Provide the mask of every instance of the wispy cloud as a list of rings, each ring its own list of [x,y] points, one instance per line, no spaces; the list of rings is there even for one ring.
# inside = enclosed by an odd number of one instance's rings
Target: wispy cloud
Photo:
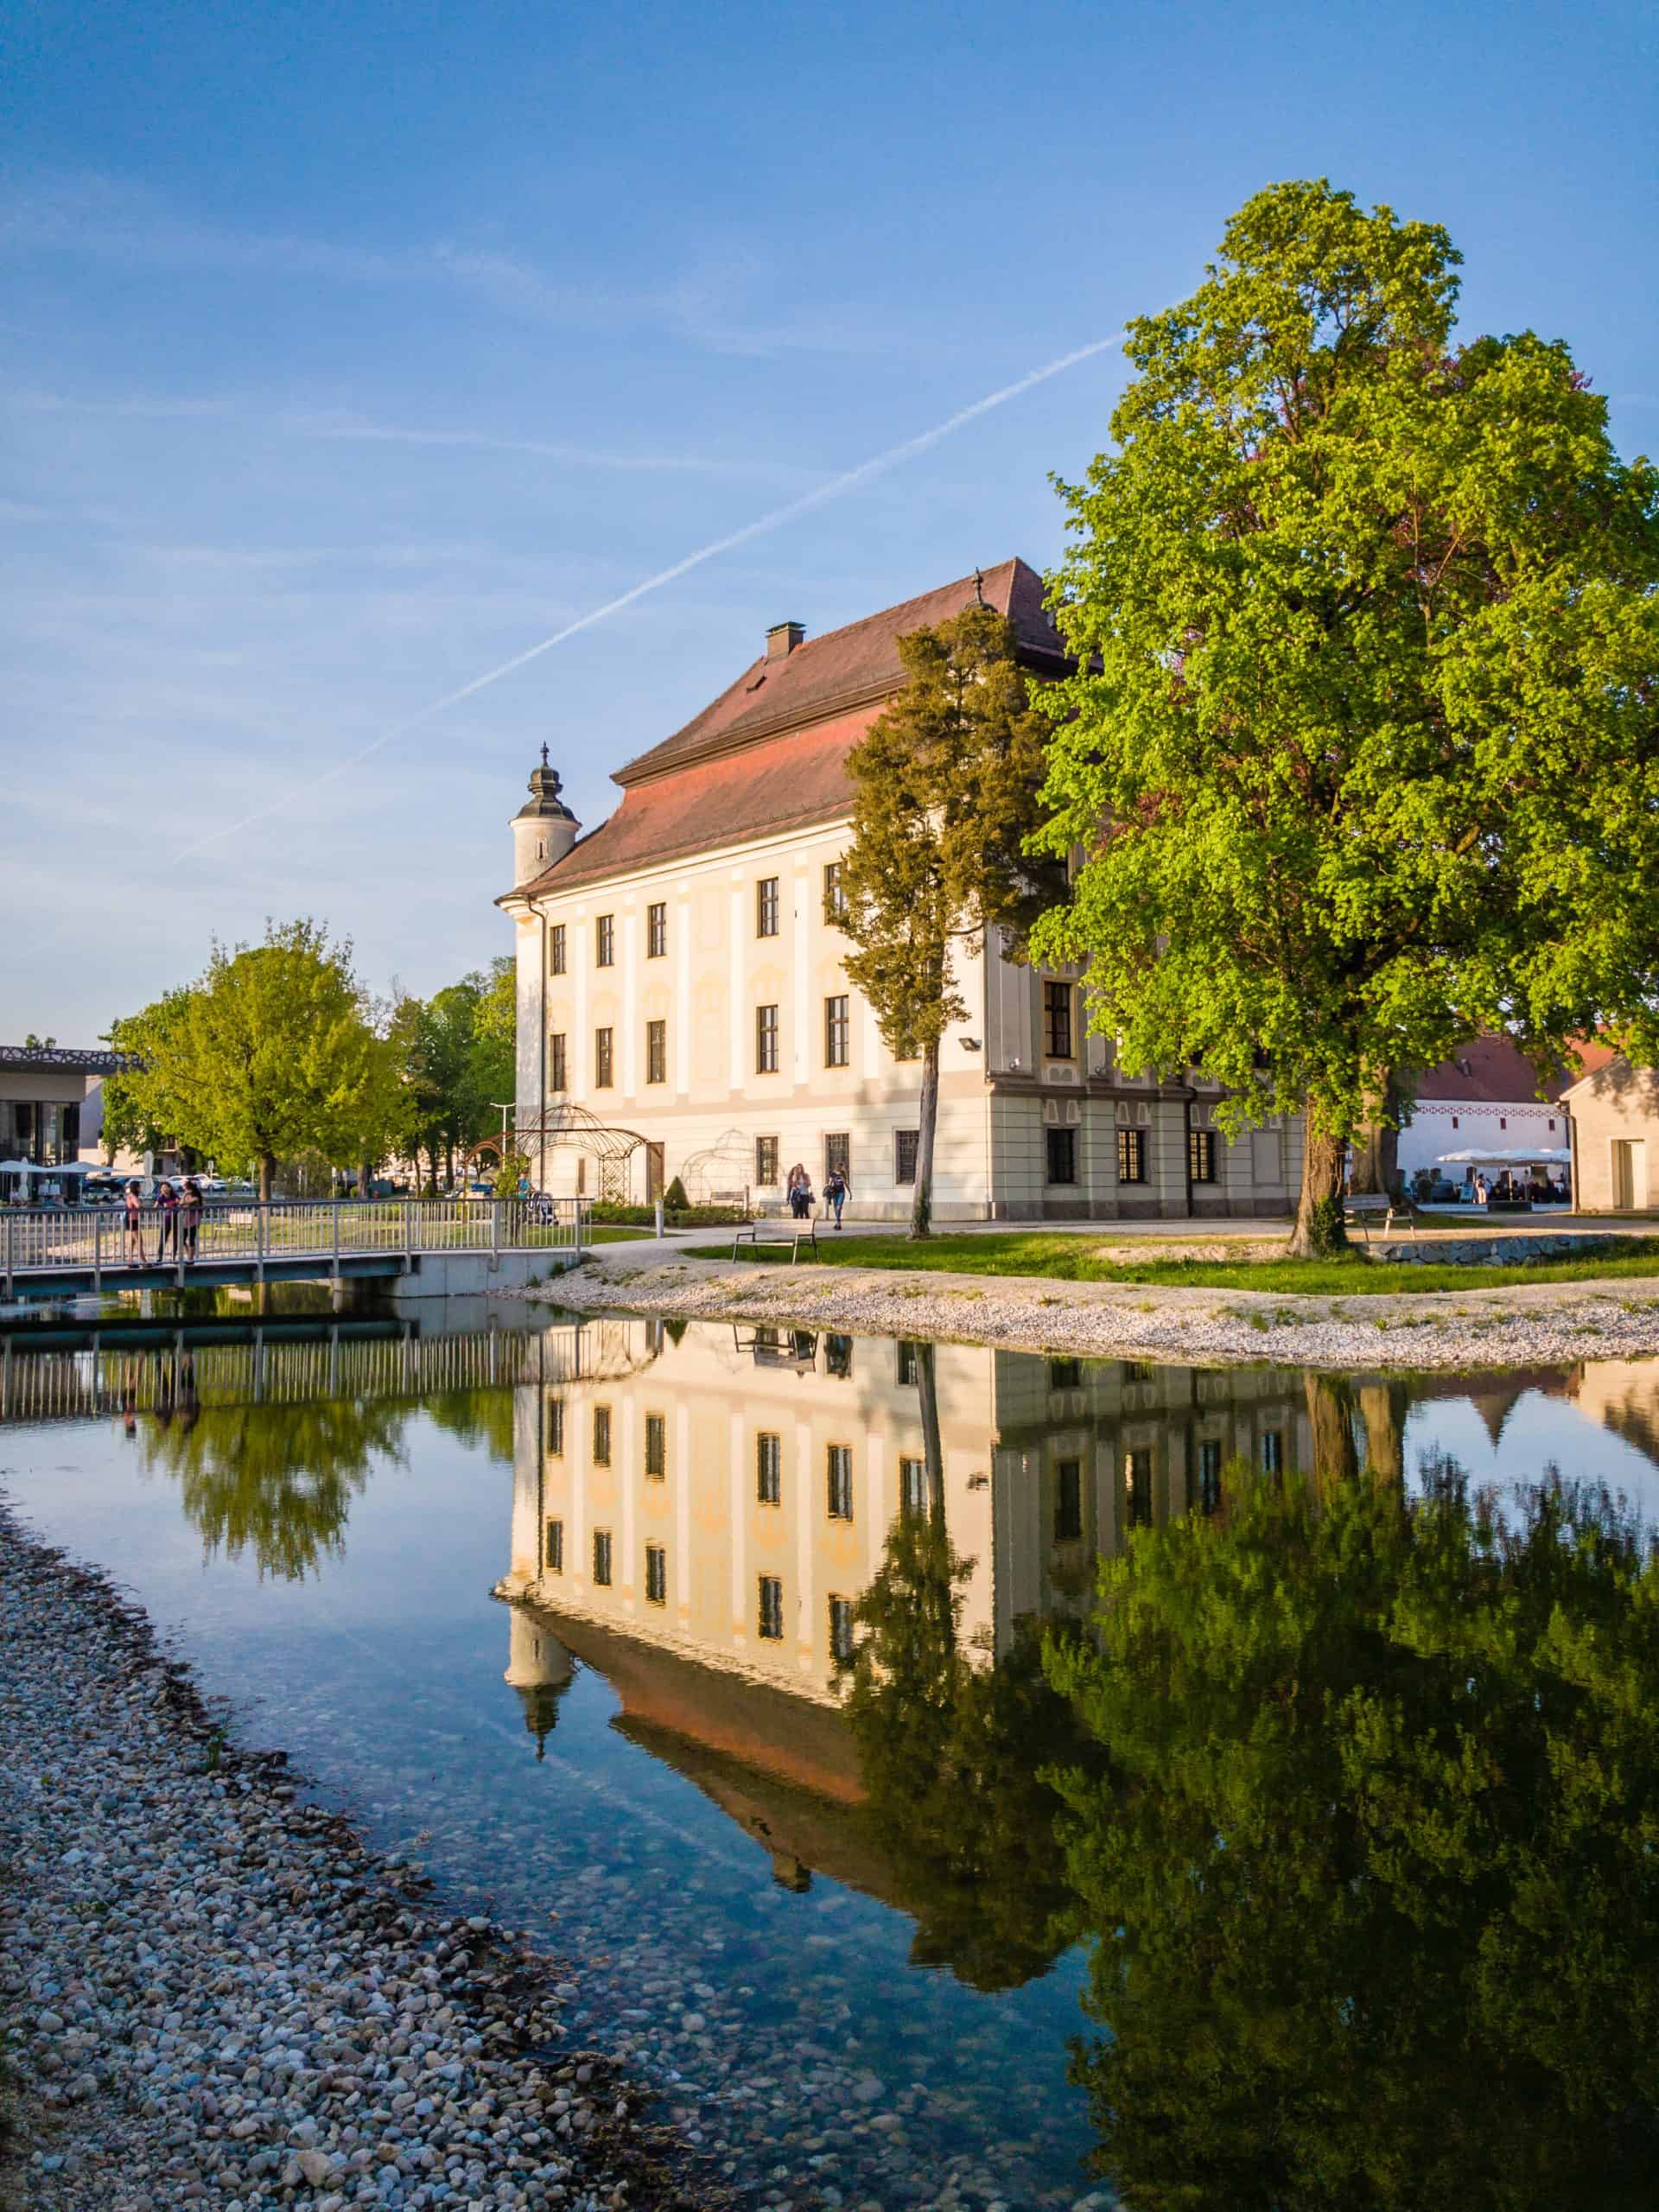
[[[73,173],[0,189],[0,255],[71,255],[128,266],[222,276],[295,276],[364,286],[442,284],[516,320],[587,333],[665,332],[699,351],[760,357],[788,352],[864,354],[906,350],[914,339],[856,303],[776,309],[764,302],[768,274],[751,256],[714,256],[658,288],[622,289],[569,282],[531,259],[493,245],[444,238],[384,249],[287,233],[236,230],[201,220],[128,179]]]
[[[224,424],[270,435],[329,442],[474,451],[538,459],[562,467],[631,473],[670,473],[716,476],[785,476],[798,473],[793,465],[775,463],[752,456],[717,457],[689,453],[637,452],[460,427],[405,425],[377,422],[347,410],[265,405],[256,398],[141,394],[83,396],[28,388],[0,391],[0,406],[29,414]]]

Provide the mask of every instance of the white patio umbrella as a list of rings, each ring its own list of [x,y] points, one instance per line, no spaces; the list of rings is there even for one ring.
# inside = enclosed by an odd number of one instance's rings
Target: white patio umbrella
[[[1567,1147],[1503,1148],[1484,1149],[1470,1147],[1438,1156],[1437,1166],[1489,1166],[1513,1167],[1524,1165],[1568,1166],[1572,1157]]]

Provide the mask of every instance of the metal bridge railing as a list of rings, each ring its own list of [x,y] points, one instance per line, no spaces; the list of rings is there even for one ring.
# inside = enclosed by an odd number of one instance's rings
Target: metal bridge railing
[[[176,1268],[187,1279],[192,1265],[246,1264],[257,1280],[267,1262],[316,1260],[319,1273],[336,1273],[340,1261],[379,1255],[540,1251],[583,1253],[589,1201],[583,1198],[467,1198],[233,1202],[207,1205],[194,1224],[181,1208],[141,1207],[135,1236],[124,1206],[8,1208],[0,1217],[0,1272],[8,1290],[35,1275],[86,1270],[96,1284],[135,1265]]]

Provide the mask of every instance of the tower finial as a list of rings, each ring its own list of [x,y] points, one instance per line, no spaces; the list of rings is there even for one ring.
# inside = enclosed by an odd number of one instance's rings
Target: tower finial
[[[550,758],[549,745],[544,740],[540,747],[541,760],[543,769],[549,766]]]
[[[987,604],[983,597],[982,582],[982,572],[976,564],[975,574],[976,596],[977,604],[982,607]]]

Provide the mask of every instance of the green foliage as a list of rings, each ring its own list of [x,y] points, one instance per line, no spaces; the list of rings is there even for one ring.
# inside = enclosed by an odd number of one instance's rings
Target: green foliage
[[[515,1097],[515,964],[505,957],[495,960],[488,974],[473,971],[425,1001],[405,995],[394,1006],[391,1028],[410,1103],[412,1141],[428,1153],[435,1179],[442,1154],[447,1178],[454,1174],[457,1154],[500,1130],[499,1103]]]
[[[118,1078],[118,1126],[166,1134],[234,1172],[257,1163],[266,1192],[277,1160],[311,1147],[340,1164],[362,1157],[397,1124],[401,1093],[395,1058],[372,1026],[363,991],[353,974],[349,943],[331,945],[321,925],[302,920],[268,926],[264,944],[227,950],[215,944],[207,971],[196,983],[173,992],[111,1032],[119,1049],[141,1052],[144,1065]]]
[[[179,987],[137,1014],[114,1020],[105,1039],[115,1050],[135,1058],[140,1065],[105,1078],[102,1087],[103,1120],[101,1139],[106,1159],[111,1162],[121,1149],[138,1154],[158,1152],[174,1141],[179,1132],[155,1118],[167,1110],[166,1086],[148,1082],[145,1077],[155,1065],[166,1066],[182,1048],[183,1020],[191,987]]]
[[[663,1201],[665,1211],[688,1212],[690,1203],[682,1179],[677,1174],[671,1179],[664,1193]]]
[[[1040,1635],[1023,1624],[1008,1654],[994,1664],[975,1660],[958,1641],[963,1586],[973,1567],[955,1553],[940,1515],[899,1518],[892,1527],[880,1567],[856,1610],[862,1630],[846,1707],[857,1744],[872,1837],[893,1869],[904,1904],[918,1921],[911,1956],[918,1964],[946,1965],[969,1985],[986,1991],[1014,1987],[1046,1970],[1064,1946],[1069,1892],[1054,1827],[1061,1802],[1044,1772],[1052,1762],[1087,1763],[1091,1751],[1071,1721],[1068,1706],[1044,1682]]]
[[[494,1179],[494,1194],[499,1198],[508,1198],[517,1193],[522,1182],[526,1182],[531,1174],[532,1163],[528,1154],[519,1150],[510,1148],[502,1157]]]
[[[1087,2010],[1108,2033],[1077,2058],[1101,2140],[1097,2163],[1128,2201],[1148,2212],[1227,2203],[1253,2212],[1405,2212],[1452,2203],[1514,2212],[1541,2204],[1647,2205],[1659,2100],[1659,1566],[1631,1520],[1603,1493],[1546,1483],[1510,1521],[1441,1466],[1415,1505],[1393,1483],[1274,1484],[1231,1468],[1224,1514],[1141,1532],[1102,1572],[1096,1640],[1050,1644],[1047,1672],[1108,1762],[1058,1777],[1076,1928],[1092,1948]]]
[[[974,606],[950,621],[899,639],[906,685],[848,758],[854,793],[852,844],[842,865],[843,911],[835,918],[854,944],[842,964],[872,1007],[889,1049],[924,1063],[913,1233],[928,1233],[939,1042],[948,1025],[969,1014],[957,975],[957,957],[977,950],[989,925],[1023,930],[1036,910],[1043,867],[1026,856],[1025,845],[1041,819],[1036,793],[1043,775],[1048,719],[1032,704],[1010,624],[993,609]]]
[[[1479,1029],[1505,1027],[1541,1065],[1601,1024],[1651,1050],[1659,987],[1658,486],[1646,461],[1623,464],[1567,346],[1528,334],[1452,342],[1458,256],[1439,226],[1370,213],[1323,182],[1273,186],[1229,223],[1218,261],[1191,300],[1129,326],[1133,378],[1111,420],[1115,443],[1065,495],[1077,541],[1056,582],[1056,616],[1081,667],[1060,690],[1043,849],[1082,855],[1069,901],[1033,934],[1041,957],[1087,960],[1092,1020],[1130,1071],[1203,1066],[1233,1089],[1225,1122],[1309,1106],[1315,1127],[1338,1140],[1362,1124],[1393,1069],[1433,1064]],[[1333,1150],[1315,1162],[1327,1193],[1341,1164]]]

